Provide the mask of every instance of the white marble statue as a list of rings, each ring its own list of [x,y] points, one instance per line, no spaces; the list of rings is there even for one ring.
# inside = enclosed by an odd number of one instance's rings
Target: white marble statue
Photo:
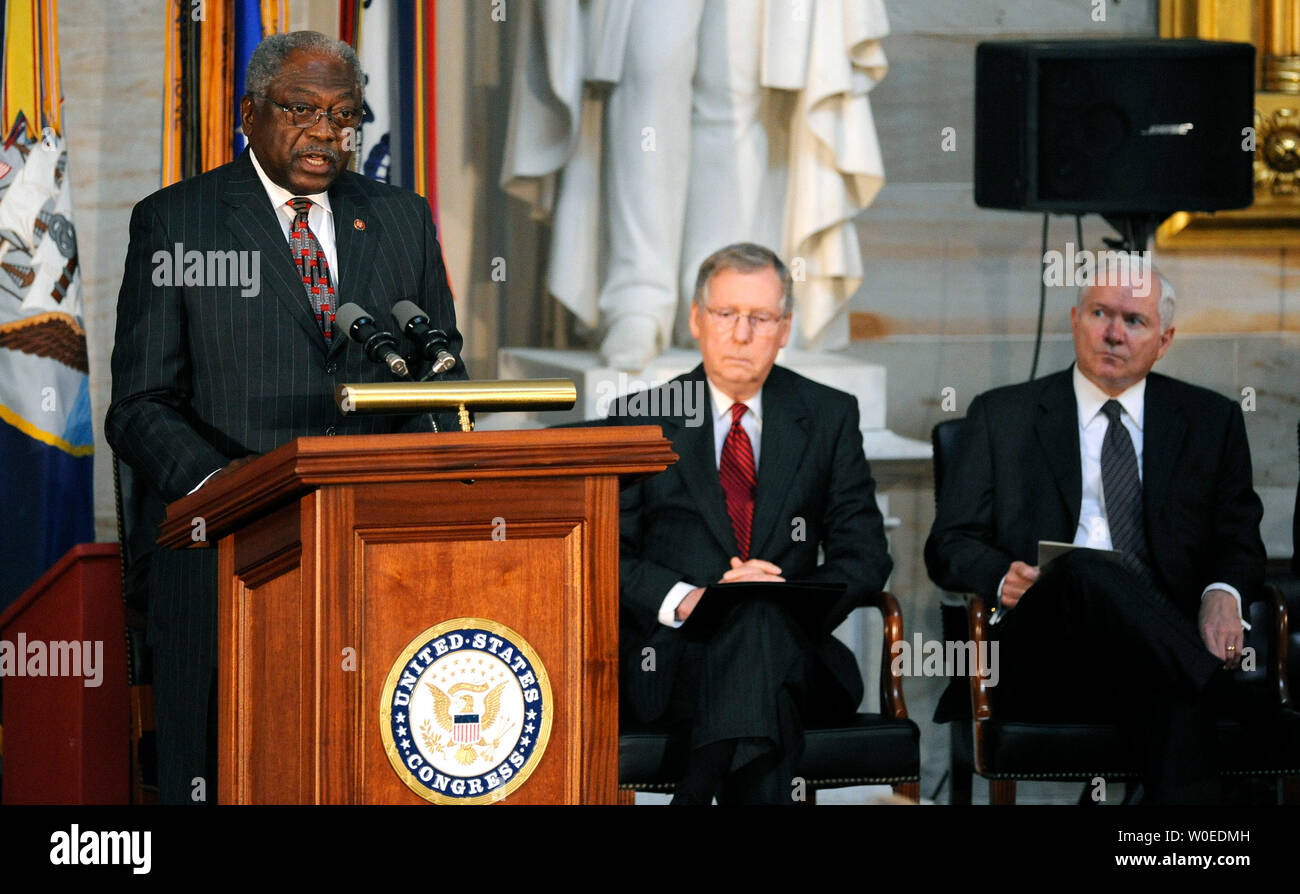
[[[638,371],[668,345],[675,322],[681,340],[698,264],[717,247],[744,239],[772,246],[790,265],[796,279],[795,331],[799,347],[841,347],[849,341],[845,304],[863,279],[854,216],[872,202],[883,183],[883,167],[867,94],[888,68],[879,40],[889,31],[883,0],[531,0],[523,14],[502,183],[507,192],[530,203],[536,215],[554,221],[546,287],[589,327],[602,326],[601,355],[610,366]]]

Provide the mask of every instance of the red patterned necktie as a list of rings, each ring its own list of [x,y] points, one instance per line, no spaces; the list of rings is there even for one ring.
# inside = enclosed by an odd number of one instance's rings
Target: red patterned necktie
[[[749,558],[756,474],[752,444],[748,435],[741,424],[741,419],[748,408],[742,403],[734,403],[731,408],[732,424],[722,448],[719,470],[720,478],[739,551],[739,556],[743,561]]]
[[[332,325],[337,307],[327,260],[320,243],[308,225],[308,213],[312,203],[308,198],[296,197],[287,202],[296,211],[290,233],[290,242],[293,257],[319,325],[327,343],[332,342]]]

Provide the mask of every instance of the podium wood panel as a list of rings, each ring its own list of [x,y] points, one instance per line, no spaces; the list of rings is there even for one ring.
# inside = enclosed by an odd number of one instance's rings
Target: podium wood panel
[[[302,567],[311,568],[310,562],[300,565],[302,550],[296,536],[291,544],[284,544],[287,521],[297,516],[297,507],[290,507],[265,520],[255,523],[237,539],[235,544],[261,542],[271,548],[261,561],[250,561],[250,549],[232,551],[232,555],[245,560],[238,573],[230,574],[222,563],[221,580],[234,580],[233,624],[237,634],[220,645],[230,650],[225,661],[234,669],[233,698],[221,707],[218,730],[234,732],[237,742],[232,752],[239,757],[234,777],[244,780],[245,791],[255,792],[260,803],[299,803],[312,801],[312,723],[307,711],[313,703],[314,655],[313,651],[315,614],[311,598],[304,598]],[[267,709],[234,713],[235,706],[260,705]],[[314,495],[302,500],[308,506],[315,504]]]
[[[550,676],[556,717],[580,715],[580,643],[566,644],[565,616],[581,617],[581,599],[574,571],[581,552],[581,525],[519,522],[511,526],[506,541],[460,542],[456,529],[426,529],[415,535],[375,530],[362,534],[358,547],[366,589],[380,585],[376,578],[391,577],[387,584],[398,598],[373,611],[362,600],[361,632],[365,653],[381,656],[378,662],[363,661],[365,705],[378,705],[390,660],[382,657],[399,653],[413,635],[426,627],[430,618],[457,617],[458,606],[470,604],[479,616],[489,618],[527,618],[527,623],[510,625],[533,647]],[[580,783],[564,775],[543,772],[549,763],[562,762],[576,738],[569,735],[570,724],[556,723],[534,776],[511,799],[518,803],[554,803],[580,800]],[[368,758],[362,769],[365,800],[420,800],[394,775],[383,752],[377,711],[363,711],[359,721],[362,751]],[[400,573],[411,566],[444,569],[439,584]],[[484,577],[480,569],[495,566],[509,583],[506,587]],[[519,604],[529,593],[536,594],[533,606]],[[572,765],[580,768],[583,756],[577,755]]]
[[[618,585],[618,477],[658,471],[676,458],[657,428],[600,429],[300,440],[241,468],[199,502],[197,494],[171,505],[160,542],[181,542],[195,514],[220,538],[220,802],[225,803],[425,803],[394,771],[384,751],[379,705],[390,668],[413,638],[435,625],[459,617],[484,618],[510,627],[534,649],[551,682],[550,739],[527,781],[508,796],[506,803],[617,803]],[[378,451],[399,465],[368,474],[353,456],[374,441],[407,441]],[[347,474],[318,462],[325,448],[338,451]],[[418,437],[433,460],[408,445]]]
[[[21,642],[46,644],[48,661],[42,673],[52,672],[54,644],[100,644],[102,648],[99,685],[88,686],[83,665],[81,675],[17,676],[3,678],[4,768],[1,801],[6,804],[126,804],[130,799],[127,665],[119,548],[116,543],[76,544],[0,615],[0,638],[17,650]],[[15,656],[26,668],[27,654]]]

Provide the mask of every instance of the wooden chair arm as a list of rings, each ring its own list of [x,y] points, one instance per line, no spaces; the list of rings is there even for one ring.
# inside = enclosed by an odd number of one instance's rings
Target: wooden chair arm
[[[908,715],[904,700],[901,674],[893,673],[893,644],[902,641],[904,634],[902,613],[897,599],[885,590],[868,594],[861,602],[861,606],[874,607],[881,612],[883,623],[883,636],[881,666],[881,714],[898,719],[907,719]]]
[[[974,644],[976,655],[986,654],[987,647],[983,645],[988,639],[987,623],[988,619],[982,597],[974,593],[963,594],[967,604],[969,633]],[[986,677],[978,673],[970,673],[970,680],[973,718],[977,721],[990,719],[992,711],[991,704],[991,687],[988,686]]]
[[[1266,584],[1266,592],[1269,600],[1272,604],[1274,619],[1273,667],[1272,672],[1276,680],[1280,704],[1284,707],[1289,707],[1291,703],[1287,679],[1288,675],[1288,654],[1289,622],[1285,599],[1280,590],[1274,584]]]
[[[970,680],[973,723],[973,761],[976,772],[983,774],[987,767],[984,738],[984,722],[992,719],[991,690],[984,676],[978,673],[970,673]],[[967,602],[969,634],[974,645],[976,655],[986,654],[988,633],[987,625],[988,617],[982,597],[978,593],[963,594]],[[991,655],[991,648],[987,653]]]

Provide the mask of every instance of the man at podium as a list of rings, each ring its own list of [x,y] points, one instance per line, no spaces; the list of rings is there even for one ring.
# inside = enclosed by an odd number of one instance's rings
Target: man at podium
[[[462,343],[428,201],[411,192],[377,183],[347,170],[362,115],[361,72],[353,49],[314,31],[271,35],[254,50],[248,65],[240,119],[250,146],[233,162],[156,192],[135,206],[117,313],[112,398],[105,425],[108,442],[163,504],[192,493],[212,478],[300,436],[430,430],[428,417],[342,416],[333,399],[337,384],[392,381],[388,366],[371,361],[332,318],[340,302],[359,302],[385,329],[394,303],[413,299],[449,337],[449,352],[458,357]],[[149,572],[149,638],[154,650],[154,690],[161,800],[173,803],[215,800],[216,549],[155,550]],[[467,378],[459,361],[443,378]],[[454,413],[438,423],[439,428],[455,427]]]
[[[621,638],[623,717],[672,730],[690,755],[672,803],[792,803],[792,780],[805,726],[853,713],[862,699],[863,684],[852,653],[830,634],[863,593],[883,588],[892,566],[861,437],[856,399],[773,364],[791,334],[792,277],[780,259],[766,248],[743,242],[717,251],[701,264],[690,314],[690,330],[700,346],[703,364],[657,389],[617,401],[611,415],[620,424],[659,424],[680,458],[674,467],[624,490],[621,502]],[[774,584],[787,581],[809,587],[774,589],[770,597],[742,598],[720,616],[704,609],[710,599],[726,599],[722,591],[705,591],[711,584],[739,582]],[[811,627],[789,599],[811,598],[811,590],[834,582],[848,587]],[[706,629],[693,628],[691,618],[697,612],[714,616]]]

